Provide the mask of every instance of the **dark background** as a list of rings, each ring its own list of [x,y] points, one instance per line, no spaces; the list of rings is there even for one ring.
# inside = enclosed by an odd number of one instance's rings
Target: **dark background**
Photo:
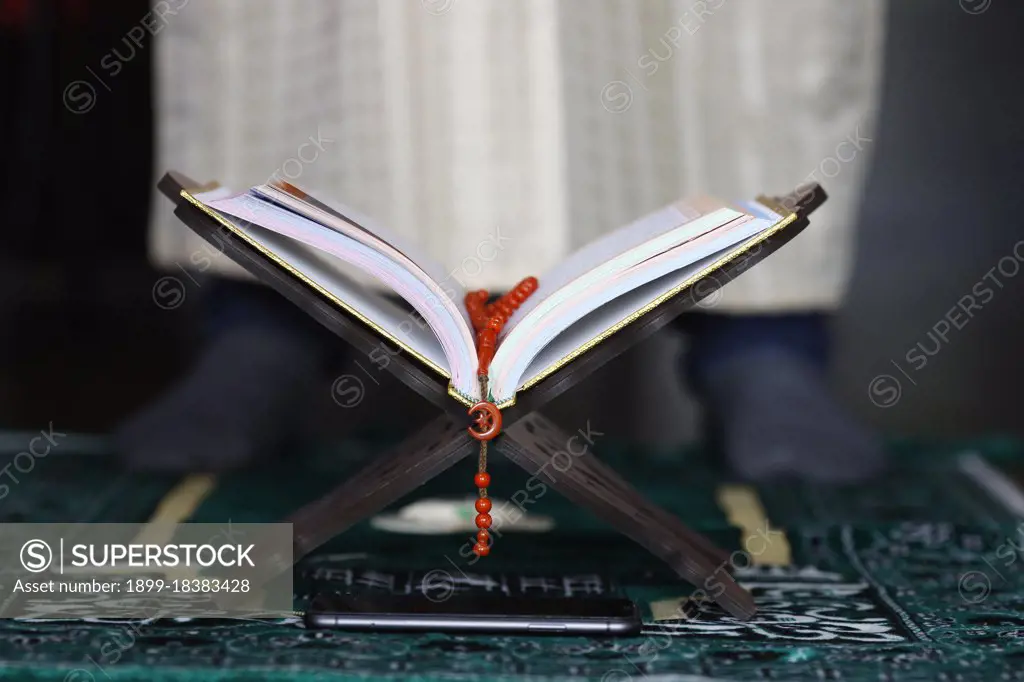
[[[934,352],[928,333],[1024,236],[1019,200],[1024,172],[1024,96],[1019,41],[1024,25],[1024,2],[995,0],[980,14],[970,14],[955,0],[901,0],[890,5],[882,114],[873,143],[874,160],[861,212],[857,266],[847,303],[836,320],[837,355],[834,376],[837,393],[866,420],[890,433],[956,437],[997,431],[1024,434],[1018,399],[1024,371],[1018,352],[1024,345],[1024,275],[998,275],[1003,287],[916,372],[905,356],[919,343]],[[37,429],[52,422],[62,431],[106,432],[185,371],[198,346],[198,294],[173,311],[156,306],[151,291],[160,274],[146,263],[145,239],[148,210],[170,210],[162,200],[149,207],[156,169],[152,168],[151,43],[139,50],[88,114],[75,115],[63,106],[64,89],[87,72],[148,10],[146,2],[0,2],[0,44],[4,89],[0,117],[4,137],[2,246],[0,250],[0,428]],[[566,427],[589,418],[614,435],[668,444],[692,437],[697,411],[663,369],[679,353],[682,340],[665,331],[607,367],[551,406]],[[333,430],[383,424],[398,412],[414,423],[432,410],[381,375],[382,386],[357,408],[342,411],[331,400],[326,376],[318,422]],[[17,13],[30,6],[43,14],[28,23]],[[899,382],[899,400],[880,408],[894,393],[891,378]],[[871,398],[871,383],[890,391]],[[981,0],[964,1],[969,9],[985,6]],[[334,375],[351,370],[343,359]]]

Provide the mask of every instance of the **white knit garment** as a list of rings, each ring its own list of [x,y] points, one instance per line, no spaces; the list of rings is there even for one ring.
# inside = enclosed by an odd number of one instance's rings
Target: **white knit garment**
[[[831,197],[809,229],[775,256],[726,286],[714,310],[770,311],[829,308],[839,304],[850,268],[854,212],[874,138],[884,12],[881,0],[842,2],[801,0],[206,0],[185,5],[157,35],[158,174],[168,169],[242,189],[276,176],[340,200],[418,241],[467,285],[502,289],[528,274],[541,275],[574,249],[597,236],[687,194],[706,192],[724,199],[750,198],[759,193],[786,193],[809,179],[820,181]],[[206,246],[174,218],[168,201],[155,200],[151,248],[159,264],[188,266]],[[218,271],[238,271],[221,262]]]

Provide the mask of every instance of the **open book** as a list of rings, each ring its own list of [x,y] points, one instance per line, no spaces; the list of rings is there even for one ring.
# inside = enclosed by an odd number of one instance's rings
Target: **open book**
[[[466,292],[444,267],[426,257],[412,245],[347,206],[324,198],[317,199],[290,184],[259,185],[241,193],[220,186],[206,191],[181,190],[181,196],[266,257],[448,381],[450,395],[467,404],[488,398],[501,407],[514,403],[516,394],[539,382],[616,331],[701,280],[797,220],[797,214],[766,198],[729,205],[704,196],[677,202],[642,217],[581,248],[550,272],[534,273],[540,286],[506,323],[500,333],[489,373],[490,396],[479,396],[475,335],[464,302]],[[380,282],[381,287],[369,287],[356,282],[357,271]],[[416,313],[397,303],[387,290],[403,298]]]

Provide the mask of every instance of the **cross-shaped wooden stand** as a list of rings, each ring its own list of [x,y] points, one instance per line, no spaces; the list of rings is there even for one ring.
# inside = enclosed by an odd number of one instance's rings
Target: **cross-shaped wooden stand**
[[[815,184],[774,201],[797,216],[796,221],[699,282],[645,314],[516,398],[516,404],[502,411],[503,431],[492,443],[492,448],[578,505],[590,511],[670,566],[680,577],[702,588],[713,581],[725,587],[715,600],[727,612],[744,620],[756,613],[753,599],[728,574],[730,556],[671,514],[646,499],[622,477],[600,461],[588,445],[584,453],[579,442],[536,410],[589,375],[597,368],[661,328],[699,300],[759,261],[807,226],[807,215],[825,201],[824,192]],[[182,190],[200,185],[173,171],[160,180],[159,189],[177,205],[175,216],[262,282],[270,286],[357,349],[368,354],[385,346],[390,355],[386,368],[410,388],[437,406],[443,413],[393,449],[381,455],[328,494],[295,512],[288,520],[294,529],[294,561],[478,451],[478,442],[466,433],[470,420],[464,406],[449,397],[445,381],[377,336],[365,325],[239,238],[226,237],[223,226],[181,196]]]

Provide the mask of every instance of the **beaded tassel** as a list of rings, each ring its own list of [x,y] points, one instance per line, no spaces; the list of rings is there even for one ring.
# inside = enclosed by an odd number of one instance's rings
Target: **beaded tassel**
[[[496,404],[487,400],[489,363],[493,360],[498,335],[516,309],[538,288],[537,278],[528,277],[493,304],[486,304],[490,294],[483,289],[466,294],[465,304],[477,336],[478,372],[481,400],[470,408],[469,415],[475,417],[475,425],[468,428],[469,434],[480,442],[477,472],[473,480],[479,491],[479,496],[475,503],[477,534],[473,552],[479,557],[488,556],[490,549],[490,538],[489,529],[492,523],[490,512],[492,505],[487,493],[491,478],[487,471],[487,442],[497,436],[501,428],[501,416]]]

